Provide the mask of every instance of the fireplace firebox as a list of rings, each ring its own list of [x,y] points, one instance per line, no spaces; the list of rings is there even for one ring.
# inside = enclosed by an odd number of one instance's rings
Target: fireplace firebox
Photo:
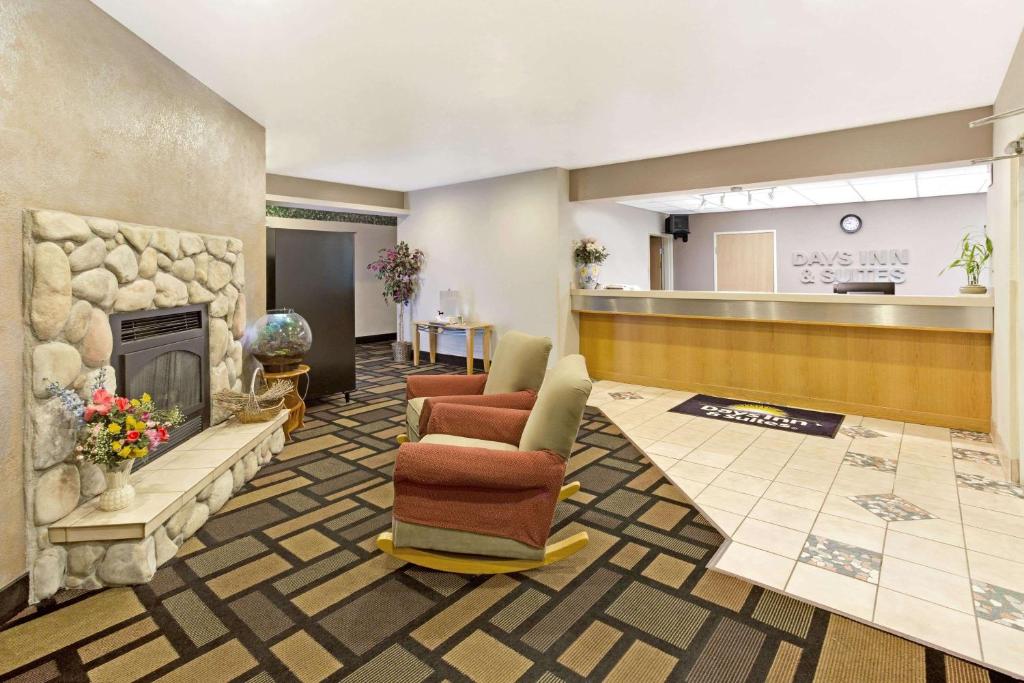
[[[159,407],[179,406],[185,421],[171,432],[169,441],[151,455],[136,462],[134,470],[144,466],[164,455],[176,446],[210,426],[210,384],[208,315],[206,305],[191,305],[173,308],[115,314],[110,316],[114,343],[111,362],[116,371],[118,394],[134,398],[147,391]]]

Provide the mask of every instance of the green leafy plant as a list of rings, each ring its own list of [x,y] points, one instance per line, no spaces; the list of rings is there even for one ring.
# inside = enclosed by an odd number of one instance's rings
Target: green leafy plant
[[[980,236],[973,233],[965,233],[961,239],[959,256],[943,269],[940,274],[954,268],[962,268],[966,273],[968,286],[978,286],[982,269],[992,256],[993,244],[987,233],[983,231]]]

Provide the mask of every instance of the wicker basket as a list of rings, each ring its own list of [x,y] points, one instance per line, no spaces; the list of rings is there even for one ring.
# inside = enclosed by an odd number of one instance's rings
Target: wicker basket
[[[217,403],[234,414],[237,419],[243,423],[265,422],[273,419],[285,405],[284,395],[291,391],[291,385],[283,381],[276,382],[272,387],[268,385],[262,368],[257,366],[252,375],[248,394],[232,391],[221,391],[214,398]],[[257,394],[257,376],[263,376],[262,390]]]

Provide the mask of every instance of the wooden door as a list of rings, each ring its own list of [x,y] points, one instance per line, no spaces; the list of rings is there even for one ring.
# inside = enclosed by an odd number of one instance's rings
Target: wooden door
[[[663,244],[661,237],[653,235],[649,236],[650,264],[650,290],[662,290],[664,287],[664,276],[663,261],[664,257]]]
[[[775,231],[761,231],[759,232],[715,233],[715,278],[717,291],[767,292],[776,292]]]

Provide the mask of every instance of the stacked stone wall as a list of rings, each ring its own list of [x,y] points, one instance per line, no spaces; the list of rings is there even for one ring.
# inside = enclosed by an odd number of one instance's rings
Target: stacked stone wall
[[[245,330],[245,267],[241,240],[218,235],[207,235],[46,210],[29,210],[24,216],[25,434],[24,481],[27,510],[28,558],[34,601],[47,597],[63,584],[70,563],[78,567],[82,557],[69,557],[65,548],[49,543],[47,528],[106,487],[102,470],[90,462],[74,462],[74,427],[57,400],[47,390],[49,382],[76,389],[84,399],[101,376],[111,392],[117,386],[114,368],[110,366],[113,338],[109,315],[115,313],[175,307],[190,304],[208,304],[209,314],[210,394],[226,388],[240,389],[244,358],[241,340]],[[215,424],[227,417],[215,409],[212,417]]]

